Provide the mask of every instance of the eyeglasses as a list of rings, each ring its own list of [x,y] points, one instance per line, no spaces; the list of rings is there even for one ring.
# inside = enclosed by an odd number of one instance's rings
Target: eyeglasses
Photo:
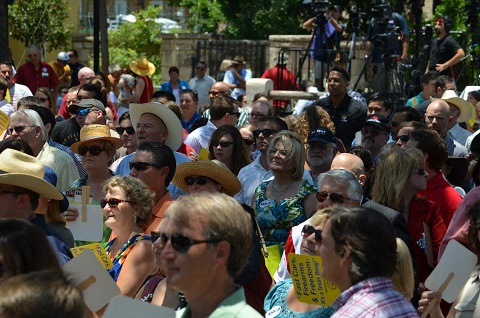
[[[274,156],[278,153],[280,157],[285,158],[289,155],[288,154],[287,151],[283,150],[275,149],[277,148],[272,148],[271,150],[270,148],[269,154],[270,152],[270,156]]]
[[[87,153],[88,151],[91,155],[96,156],[98,156],[101,152],[105,150],[105,149],[99,146],[93,145],[95,146],[86,147],[88,146],[81,146],[78,148],[78,152],[81,156],[85,156]]]
[[[245,144],[245,145],[250,146],[254,144],[254,141],[248,138],[244,137],[243,140]]]
[[[320,191],[316,193],[316,197],[318,202],[323,202],[329,197],[330,197],[330,201],[334,204],[340,204],[344,202],[346,200],[352,200],[348,198],[347,198],[340,194],[336,193],[329,193],[325,191]]]
[[[304,238],[306,238],[314,233],[315,233],[315,241],[319,243],[320,245],[322,242],[322,230],[315,229],[312,225],[306,224],[303,228],[301,233]]]
[[[240,117],[240,112],[228,112],[228,114],[233,115],[237,116],[235,117]]]
[[[397,135],[398,139],[399,140],[404,143],[408,142],[410,138],[410,136],[408,135]]]
[[[259,119],[266,116],[266,115],[259,113],[250,113],[250,115],[248,116]]]
[[[144,171],[148,169],[148,167],[152,166],[157,168],[161,168],[156,164],[154,163],[144,162],[129,162],[129,164],[130,170],[134,169],[141,172],[142,171]]]
[[[6,131],[6,134],[9,135],[11,135],[15,130],[15,133],[19,134],[24,130],[25,130],[26,127],[36,127],[34,126],[18,126],[10,128],[9,127]]]
[[[127,202],[132,202],[128,200],[122,200],[114,198],[111,198],[108,200],[103,199],[100,201],[100,205],[103,210],[107,204],[111,207],[117,207],[120,203]]]
[[[381,132],[382,134],[382,132],[378,130],[374,130],[362,129],[361,132],[362,135],[366,135],[368,134],[372,136],[373,137],[377,137]]]
[[[90,113],[90,112],[94,110],[91,108],[79,108],[77,111],[76,115],[81,116],[85,116]],[[77,96],[77,101],[82,99],[79,99]]]
[[[225,141],[221,141],[215,140],[217,141],[213,141],[213,143],[212,143],[214,147],[218,147],[219,145],[223,148],[227,148],[231,146],[234,143],[232,142]]]
[[[200,186],[202,186],[206,184],[208,180],[210,180],[216,184],[218,184],[219,183],[209,177],[203,176],[189,176],[184,179],[184,180],[187,186],[191,186],[195,184],[195,183]]]
[[[116,132],[120,135],[121,135],[126,131],[128,135],[132,135],[135,134],[135,131],[133,127],[131,126],[127,127],[116,127]]]
[[[426,168],[420,168],[416,170],[413,172],[421,176],[425,176],[427,173],[425,169]]]
[[[325,150],[329,147],[328,146],[326,143],[318,142],[309,142],[311,143],[307,143],[307,145],[309,149],[314,149]]]
[[[160,244],[164,247],[170,239],[173,248],[176,252],[183,253],[188,252],[189,248],[194,245],[204,243],[213,243],[221,241],[216,239],[204,240],[195,240],[181,234],[173,234],[169,235],[165,233],[156,232],[152,231],[150,234],[150,239],[152,243],[153,243],[160,239]]]
[[[258,129],[253,131],[253,134],[255,138],[259,138],[260,134],[262,134],[264,138],[266,138],[270,137],[274,134],[278,132],[277,130],[271,129],[264,129],[262,130]]]

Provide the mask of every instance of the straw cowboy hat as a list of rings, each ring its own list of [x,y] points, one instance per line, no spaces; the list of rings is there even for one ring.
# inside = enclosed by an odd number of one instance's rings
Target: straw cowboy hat
[[[30,190],[45,198],[57,200],[62,200],[64,195],[54,186],[44,179],[44,165],[36,158],[19,151],[12,149],[5,149],[0,155],[0,184],[3,184],[15,186]]]
[[[135,74],[140,75],[148,76],[153,74],[155,71],[156,67],[150,62],[145,58],[139,58],[137,61],[133,61],[128,64],[130,68]]]
[[[204,176],[216,181],[218,183],[223,187],[226,194],[233,196],[241,190],[241,185],[237,177],[222,163],[216,160],[212,161],[208,160],[187,162],[177,165],[174,177],[172,182],[185,192],[189,192],[189,186],[186,185],[185,178],[189,176]]]
[[[158,117],[162,120],[166,127],[168,131],[168,135],[164,144],[168,146],[174,151],[178,150],[182,143],[183,139],[183,129],[180,121],[173,111],[168,108],[162,104],[157,102],[152,102],[150,103],[136,104],[132,103],[129,108],[130,110],[130,116],[133,128],[136,128],[139,120],[142,114],[146,113],[150,113]]]
[[[238,55],[236,56],[235,56],[233,60],[233,64],[246,64],[246,62],[243,56]]]
[[[465,122],[469,120],[472,115],[472,108],[468,102],[457,95],[454,90],[446,90],[443,94],[441,98],[441,100],[443,100],[456,106],[460,109],[460,115],[458,119],[457,118],[457,122]]]
[[[69,147],[74,153],[78,153],[78,149],[83,145],[88,142],[93,141],[108,141],[112,143],[115,149],[119,149],[123,146],[124,142],[122,139],[116,137],[112,137],[108,126],[99,124],[95,124],[91,125],[87,125],[83,127],[80,131],[80,141],[76,142]]]

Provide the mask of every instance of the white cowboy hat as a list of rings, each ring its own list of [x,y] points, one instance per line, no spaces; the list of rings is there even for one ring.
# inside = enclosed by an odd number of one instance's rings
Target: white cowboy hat
[[[140,58],[136,61],[133,61],[128,64],[130,68],[135,74],[140,75],[148,76],[153,74],[155,71],[156,67],[150,62],[145,58]]]
[[[85,125],[80,131],[80,141],[76,142],[69,147],[74,153],[78,153],[78,148],[84,144],[90,141],[107,141],[112,143],[115,149],[118,149],[122,147],[125,142],[121,139],[116,137],[112,137],[110,132],[110,128],[108,126],[99,124],[94,124],[90,125]]]
[[[152,102],[150,103],[136,104],[132,103],[129,108],[130,110],[130,117],[132,124],[132,126],[136,129],[139,120],[142,114],[146,113],[150,113],[160,118],[163,122],[168,130],[168,135],[165,142],[165,145],[169,146],[173,151],[177,151],[181,145],[183,140],[183,129],[180,121],[177,116],[173,111],[166,107],[162,104],[157,102]]]
[[[0,155],[0,184],[10,185],[30,190],[48,199],[60,200],[64,199],[62,193],[54,186],[44,179],[44,165],[36,158],[19,151],[12,149],[5,149]]]
[[[441,98],[441,100],[443,100],[454,105],[460,109],[460,115],[457,121],[458,122],[465,122],[469,120],[472,115],[472,108],[468,102],[457,95],[454,90],[446,90],[443,94]]]

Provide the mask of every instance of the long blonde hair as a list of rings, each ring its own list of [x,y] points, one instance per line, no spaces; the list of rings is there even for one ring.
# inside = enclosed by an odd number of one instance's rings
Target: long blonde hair
[[[396,237],[397,245],[397,260],[394,272],[392,276],[392,280],[393,288],[399,292],[408,300],[412,299],[414,292],[414,274],[412,261],[410,253],[408,248],[404,242],[400,239]]]
[[[411,148],[396,148],[389,154],[384,157],[379,163],[375,171],[374,180],[374,184],[372,190],[372,200],[376,202],[391,208],[400,212],[404,211],[403,201],[405,193],[405,189],[411,174],[414,170],[424,167],[424,158],[422,153],[420,150]]]

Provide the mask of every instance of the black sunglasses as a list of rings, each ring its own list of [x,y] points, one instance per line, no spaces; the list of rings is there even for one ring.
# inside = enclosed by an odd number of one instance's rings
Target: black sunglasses
[[[329,196],[331,201],[331,202],[335,204],[340,204],[344,202],[346,200],[350,200],[349,198],[345,198],[343,195],[336,193],[329,193],[325,191],[321,191],[316,193],[316,197],[318,202],[324,202]]]
[[[218,147],[219,145],[223,148],[231,147],[230,146],[234,143],[232,142],[225,141],[221,141],[215,140],[217,141],[213,141],[213,143],[212,143],[214,147]]]
[[[158,165],[154,163],[144,162],[130,162],[129,164],[130,170],[134,169],[138,171],[144,171],[148,169],[148,167],[152,166],[156,168],[160,168],[159,167]]]
[[[400,141],[405,143],[409,141],[410,137],[409,135],[398,135],[397,137]]]
[[[15,127],[9,128],[6,130],[6,134],[9,135],[11,135],[13,132],[14,131],[18,134],[22,132],[26,127],[36,127],[34,126],[17,126]]]
[[[305,239],[306,238],[314,233],[315,233],[315,241],[321,244],[322,242],[322,230],[314,229],[316,228],[311,225],[307,224],[303,227],[302,231],[302,235]]]
[[[240,117],[240,112],[228,112],[228,114],[233,115],[237,116],[235,117]]]
[[[259,119],[266,116],[266,115],[259,113],[250,113],[250,117],[253,117]]]
[[[254,144],[254,141],[246,137],[244,137],[243,140],[245,144],[245,145],[250,146]]]
[[[78,152],[81,156],[85,156],[87,153],[88,151],[91,155],[96,156],[97,156],[106,149],[102,148],[99,146],[93,145],[95,146],[86,147],[88,146],[81,146],[78,148]]]
[[[198,185],[202,186],[206,184],[208,180],[210,180],[216,184],[218,184],[218,182],[208,177],[204,176],[189,176],[184,179],[184,180],[187,186],[191,186],[196,183]]]
[[[121,135],[126,131],[128,135],[132,135],[135,134],[135,129],[131,126],[127,127],[116,127],[116,132],[120,135]]]
[[[258,130],[254,130],[253,133],[254,137],[257,138],[262,134],[264,138],[270,137],[274,134],[278,132],[277,130],[271,129],[262,129],[264,130],[256,129]]]
[[[114,198],[112,198],[108,200],[103,199],[100,201],[100,205],[103,210],[107,204],[111,207],[117,207],[120,203],[127,202],[132,202],[128,200],[122,200]]]
[[[413,172],[421,176],[425,176],[426,175],[426,171],[425,168],[420,168],[416,170]]]
[[[191,246],[202,243],[213,243],[221,241],[215,239],[207,240],[195,240],[181,234],[173,234],[169,235],[164,233],[156,232],[152,231],[150,234],[150,239],[152,243],[156,242],[159,238],[163,248],[167,243],[169,239],[174,250],[180,253],[186,253]]]

